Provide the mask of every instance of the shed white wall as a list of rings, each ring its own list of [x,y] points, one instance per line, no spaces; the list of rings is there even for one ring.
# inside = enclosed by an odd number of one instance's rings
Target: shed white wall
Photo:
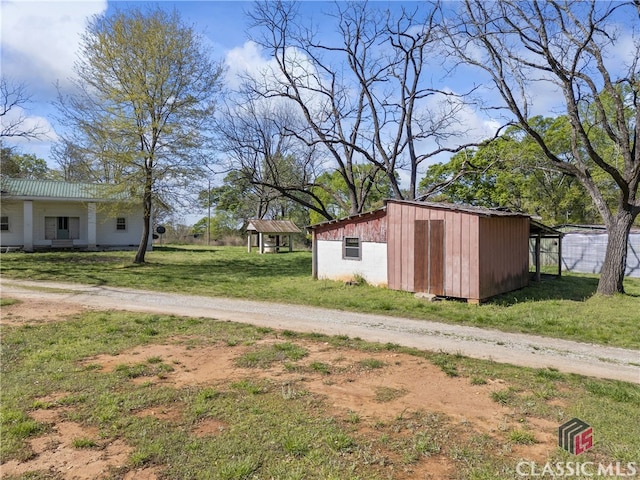
[[[388,281],[387,272],[387,243],[361,242],[361,260],[346,260],[342,258],[343,241],[331,240],[317,240],[317,274],[319,279],[347,280],[351,279],[356,275],[362,276],[369,283],[373,285],[386,285]]]
[[[563,236],[562,243],[562,268],[566,271],[584,273],[600,273],[605,255],[608,238],[608,234],[594,233],[568,233]],[[640,278],[640,233],[630,233],[627,254],[627,266],[625,274],[627,276]]]

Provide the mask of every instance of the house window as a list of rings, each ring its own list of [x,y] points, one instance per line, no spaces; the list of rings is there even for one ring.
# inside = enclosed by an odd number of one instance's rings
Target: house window
[[[1,216],[0,219],[0,231],[8,231],[9,229],[9,223],[8,216]]]
[[[361,258],[361,246],[360,239],[356,237],[345,237],[343,243],[343,259],[360,260]]]
[[[121,231],[125,231],[126,229],[126,218],[124,217],[118,217],[116,220],[116,230]]]

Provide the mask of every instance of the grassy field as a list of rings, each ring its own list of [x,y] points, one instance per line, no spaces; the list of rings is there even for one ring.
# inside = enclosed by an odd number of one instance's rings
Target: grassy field
[[[311,277],[311,256],[309,252],[298,252],[276,255],[247,254],[243,247],[201,247],[163,246],[147,254],[147,264],[134,265],[132,252],[76,253],[68,252],[27,254],[17,253],[3,254],[0,263],[0,271],[4,277],[38,280],[53,280],[128,287],[211,296],[222,296],[298,304],[432,320],[528,333],[622,347],[640,349],[640,330],[638,321],[640,308],[640,279],[625,279],[626,294],[609,298],[596,295],[597,277],[588,275],[565,275],[560,279],[533,283],[530,287],[496,297],[486,304],[476,306],[457,301],[426,302],[414,298],[412,294],[364,285],[352,285],[326,280],[313,281]]]
[[[159,467],[163,478],[240,480],[252,478],[303,479],[369,479],[410,478],[406,472],[433,456],[453,466],[448,479],[513,479],[518,458],[513,449],[534,444],[539,433],[531,422],[534,417],[547,419],[555,425],[575,416],[588,420],[596,433],[596,446],[578,458],[582,462],[632,462],[640,459],[640,423],[636,421],[640,410],[640,387],[619,382],[594,380],[550,370],[525,369],[438,353],[428,353],[341,337],[304,335],[209,320],[115,312],[91,312],[77,315],[65,322],[2,326],[1,461],[16,459],[26,461],[34,456],[27,441],[47,433],[53,426],[35,420],[29,415],[37,409],[61,410],[63,420],[91,428],[98,433],[75,437],[72,444],[75,449],[100,449],[118,439],[134,448],[123,465],[112,468],[106,478],[122,478],[129,469]],[[196,340],[189,348],[197,349],[199,345],[258,346],[265,340],[279,341],[281,357],[274,357],[272,349],[259,349],[238,359],[247,368],[268,368],[279,361],[295,369],[310,342],[321,342],[324,348],[349,348],[369,352],[408,353],[436,364],[448,375],[475,385],[499,380],[501,387],[492,394],[494,403],[507,406],[521,428],[489,434],[476,431],[474,425],[456,421],[428,409],[404,413],[388,421],[363,420],[352,412],[334,413],[323,397],[304,390],[288,391],[276,380],[238,379],[215,384],[177,388],[149,381],[171,372],[173,366],[157,356],[135,365],[120,365],[111,371],[103,371],[93,358],[101,353],[116,356],[137,346]],[[226,425],[220,434],[205,436],[193,434],[193,427],[208,417],[218,419]],[[168,420],[138,414],[147,409],[180,408],[181,416]],[[330,383],[332,370],[312,363],[306,376],[321,375]],[[547,461],[577,461],[575,457],[557,448],[548,455]],[[20,478],[40,479],[63,478],[46,469]],[[362,368],[382,369],[384,364],[367,359]],[[303,261],[306,257],[294,254],[288,261]],[[389,401],[390,391],[380,392],[382,401]]]

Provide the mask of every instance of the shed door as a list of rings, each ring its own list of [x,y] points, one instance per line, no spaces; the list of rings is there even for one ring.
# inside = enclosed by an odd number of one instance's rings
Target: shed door
[[[415,223],[415,243],[414,266],[414,287],[416,292],[424,292],[436,295],[444,295],[444,220],[417,220]]]

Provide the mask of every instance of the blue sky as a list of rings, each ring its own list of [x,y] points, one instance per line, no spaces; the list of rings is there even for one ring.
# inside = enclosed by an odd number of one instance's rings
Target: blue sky
[[[227,64],[228,71],[226,84],[233,84],[235,75],[245,68],[257,70],[269,61],[264,52],[249,41],[246,11],[251,9],[253,2],[237,1],[177,1],[143,2],[70,0],[64,1],[1,0],[1,61],[3,77],[25,84],[32,96],[32,102],[27,105],[25,113],[30,122],[38,123],[49,131],[48,137],[39,141],[19,141],[13,144],[25,153],[33,153],[50,162],[50,148],[56,137],[55,108],[51,105],[56,96],[56,82],[65,90],[73,73],[73,66],[81,35],[84,31],[88,20],[93,15],[107,13],[116,8],[125,9],[151,3],[169,9],[177,9],[186,22],[193,25],[211,44],[214,58]],[[318,1],[306,1],[301,4],[302,13],[320,26],[320,33],[331,36],[333,28],[322,14],[333,3]],[[489,136],[497,123],[480,112],[468,110],[464,119],[478,135]],[[555,110],[558,98],[552,90],[534,91],[538,113],[558,114],[563,112]],[[446,87],[458,92],[464,91],[470,83],[481,78],[462,71],[457,76],[447,80]],[[420,5],[424,3],[398,0],[387,2],[376,2],[374,5],[395,8]],[[455,1],[445,4],[449,8],[457,8]]]
[[[65,1],[0,0],[2,7],[1,27],[2,31],[2,75],[6,78],[25,84],[32,98],[25,111],[30,121],[45,127],[49,133],[47,137],[39,141],[16,140],[13,144],[25,153],[33,153],[46,160],[53,166],[50,157],[50,148],[56,137],[56,111],[52,104],[56,97],[56,83],[65,89],[73,75],[73,66],[81,35],[85,29],[87,21],[93,15],[150,4],[157,4],[166,9],[177,9],[185,21],[190,24],[210,42],[214,57],[227,64],[229,71],[228,83],[233,83],[233,76],[244,67],[256,68],[268,61],[264,53],[249,41],[247,11],[251,9],[253,3],[245,1],[162,1],[158,2],[92,1],[77,0]],[[320,25],[320,34],[331,35],[334,27],[324,22],[323,12],[331,8],[333,2],[305,1],[301,3],[301,10],[308,20]],[[375,3],[380,6],[394,8],[423,5],[419,2],[393,1]]]

